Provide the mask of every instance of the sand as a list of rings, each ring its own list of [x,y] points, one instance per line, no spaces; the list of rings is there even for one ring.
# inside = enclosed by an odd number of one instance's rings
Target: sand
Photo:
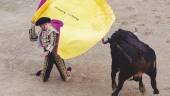
[[[111,85],[111,79],[110,75],[111,67],[111,63],[110,50],[109,45],[104,45],[100,42],[86,53],[79,57],[66,61],[67,65],[71,65],[73,68],[73,75],[71,81],[67,82],[63,82],[60,77],[58,72],[55,67],[52,72],[50,80],[48,82],[44,83],[38,78],[34,75],[36,71],[42,68],[42,63],[43,58],[40,57],[41,51],[36,47],[35,43],[29,42],[28,31],[30,27],[31,18],[35,10],[39,0],[0,0],[0,14],[1,18],[0,27],[0,89],[0,96],[110,96],[112,92]],[[170,0],[108,0],[114,11],[116,15],[117,19],[111,29],[109,33],[106,37],[110,36],[116,30],[120,28],[132,31],[135,31],[135,27],[137,30],[137,35],[140,39],[148,44],[155,49],[157,56],[157,71],[158,69],[157,79],[158,87],[160,91],[160,95],[156,96],[170,96],[170,44],[170,34],[168,33],[170,29]],[[138,83],[131,81],[127,81],[124,86],[120,93],[120,96],[141,96],[141,95],[138,89]],[[148,76],[144,75],[143,80],[145,84],[146,90],[145,96],[153,96],[153,91],[150,85],[150,80]]]

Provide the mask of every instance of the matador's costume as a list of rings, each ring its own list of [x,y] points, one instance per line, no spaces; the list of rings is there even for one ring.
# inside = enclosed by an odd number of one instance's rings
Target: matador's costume
[[[59,38],[59,30],[54,29],[51,25],[47,30],[41,30],[38,34],[37,36],[29,36],[32,37],[36,37],[31,39],[35,39],[36,38],[38,42],[38,45],[44,49],[44,52],[48,51],[49,52],[47,56],[45,56],[44,65],[43,70],[38,71],[36,74],[37,76],[41,75],[44,82],[45,82],[49,79],[51,70],[52,70],[53,66],[53,64],[55,64],[59,71],[61,78],[65,81],[69,80],[71,76],[66,72],[71,71],[71,67],[67,68],[66,67],[64,61],[57,53],[57,49]],[[50,26],[51,19],[47,17],[43,17],[39,19],[36,23],[37,26],[41,25],[45,23],[49,23]],[[62,22],[60,21],[56,21],[59,22],[61,25],[62,23],[61,27],[63,25]],[[31,31],[30,34],[32,34]],[[41,74],[42,72],[42,76]]]

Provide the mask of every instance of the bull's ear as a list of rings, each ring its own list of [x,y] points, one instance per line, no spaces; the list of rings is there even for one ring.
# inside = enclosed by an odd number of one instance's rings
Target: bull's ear
[[[124,30],[120,28],[120,29],[117,30],[119,31],[124,31]]]

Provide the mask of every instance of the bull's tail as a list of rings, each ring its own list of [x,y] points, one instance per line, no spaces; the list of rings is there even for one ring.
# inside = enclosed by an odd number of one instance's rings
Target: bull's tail
[[[154,65],[154,70],[157,74],[157,62],[155,58]]]

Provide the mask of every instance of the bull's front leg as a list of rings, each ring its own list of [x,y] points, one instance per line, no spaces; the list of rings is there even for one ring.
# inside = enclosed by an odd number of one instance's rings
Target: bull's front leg
[[[119,69],[115,68],[112,67],[111,77],[112,79],[112,90],[114,90],[117,86],[115,78],[116,78],[116,73],[119,71],[117,70]]]
[[[119,76],[118,80],[119,78],[118,83],[118,85],[116,89],[113,93],[112,96],[118,96],[119,93],[122,88],[124,83],[127,79],[131,77],[131,75],[126,72],[121,72],[120,70]]]

